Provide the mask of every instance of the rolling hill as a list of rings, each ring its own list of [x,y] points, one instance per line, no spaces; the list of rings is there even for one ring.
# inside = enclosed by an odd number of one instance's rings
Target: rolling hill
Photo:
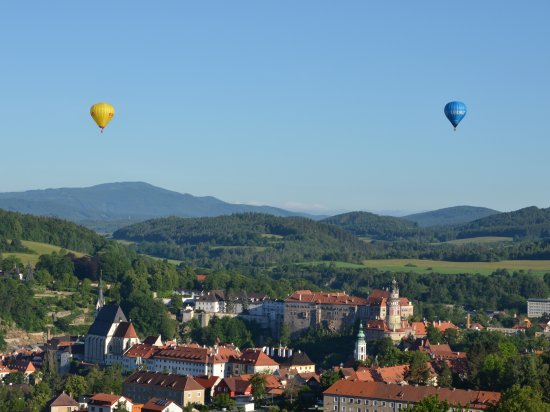
[[[386,216],[381,216],[367,212],[351,212],[330,217],[322,220],[322,222],[337,226],[357,236],[378,239],[391,240],[404,238],[416,233],[418,228],[416,223],[398,217]]]
[[[277,216],[308,216],[269,206],[257,206],[227,203],[211,196],[199,197],[167,190],[142,182],[123,182],[102,184],[85,188],[66,188],[39,190],[20,192],[0,193],[0,209],[45,216],[60,217],[99,231],[110,232],[114,229],[148,219],[171,216],[190,217],[211,217],[236,213],[254,212],[271,214]]]
[[[500,213],[495,210],[482,207],[466,206],[456,206],[427,212],[412,214],[401,218],[416,223],[421,227],[444,226],[461,224],[470,222]]]
[[[114,239],[136,242],[138,251],[159,257],[190,261],[196,264],[202,265],[214,259],[218,262],[264,266],[280,263],[292,263],[304,261],[319,260],[333,261],[337,260],[358,262],[367,255],[368,246],[353,235],[335,226],[300,217],[279,217],[266,214],[247,213],[207,218],[181,218],[173,217],[150,220],[117,230],[113,235]]]

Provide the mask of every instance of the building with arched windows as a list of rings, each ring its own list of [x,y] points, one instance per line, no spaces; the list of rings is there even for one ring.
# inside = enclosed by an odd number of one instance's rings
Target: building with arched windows
[[[123,352],[135,344],[141,343],[132,323],[129,322],[122,310],[117,304],[109,304],[99,308],[94,322],[91,326],[85,338],[85,353],[84,360],[87,362],[109,365],[121,360]]]

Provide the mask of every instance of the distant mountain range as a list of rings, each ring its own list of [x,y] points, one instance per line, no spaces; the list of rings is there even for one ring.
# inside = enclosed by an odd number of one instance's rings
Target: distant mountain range
[[[275,207],[228,203],[211,196],[199,197],[167,190],[142,182],[122,182],[102,184],[85,188],[64,188],[0,193],[0,209],[36,215],[59,217],[74,222],[103,233],[112,233],[119,228],[151,219],[173,216],[190,218],[199,217],[214,217],[239,213],[260,213],[283,217],[296,216],[319,220],[327,217],[291,211]],[[397,237],[405,236],[416,227],[444,226],[466,223],[500,213],[491,209],[469,206],[458,206],[433,211],[409,215],[401,218],[386,216],[365,212],[350,212],[327,218],[325,222],[337,225],[358,236],[371,236],[376,237],[389,230]]]
[[[493,215],[501,213],[501,212],[491,209],[482,207],[466,206],[455,206],[431,211],[404,216],[403,219],[417,223],[419,227],[443,226],[467,223]]]
[[[170,216],[187,217],[212,217],[246,212],[264,213],[282,217],[299,216],[315,219],[320,217],[269,206],[258,206],[228,203],[211,196],[199,197],[167,190],[142,182],[123,182],[102,184],[85,188],[64,188],[5,193],[0,193],[0,209],[37,215],[61,217],[101,232],[109,233],[121,227],[150,219]]]

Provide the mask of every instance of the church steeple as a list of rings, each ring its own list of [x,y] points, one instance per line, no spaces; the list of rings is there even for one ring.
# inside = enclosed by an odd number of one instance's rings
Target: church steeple
[[[99,281],[98,290],[98,298],[95,309],[95,315],[97,318],[97,315],[103,307],[105,304],[103,293],[102,275],[102,271],[100,271]]]
[[[354,355],[356,361],[362,361],[366,360],[367,355],[366,348],[365,334],[364,334],[362,322],[360,322],[359,330],[356,341]]]

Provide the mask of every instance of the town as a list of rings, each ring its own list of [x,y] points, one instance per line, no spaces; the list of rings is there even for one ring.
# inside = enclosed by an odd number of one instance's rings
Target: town
[[[314,292],[310,290],[297,290],[283,300],[274,300],[263,294],[234,293],[229,300],[223,290],[178,292],[172,299],[180,299],[182,305],[177,317],[183,326],[195,319],[205,328],[214,319],[241,318],[261,326],[278,342],[298,339],[313,328],[331,334],[348,337],[348,346],[354,349],[345,354],[346,361],[335,365],[315,364],[305,351],[287,346],[239,347],[232,342],[217,341],[211,346],[178,340],[164,341],[161,336],[139,336],[134,325],[118,304],[106,301],[103,291],[104,285],[99,281],[94,320],[85,336],[46,336],[44,344],[14,348],[1,356],[0,376],[9,391],[30,391],[46,377],[65,380],[62,390],[47,402],[50,411],[152,411],[175,412],[190,410],[289,410],[362,411],[398,411],[413,407],[424,399],[436,399],[454,410],[483,411],[498,405],[502,395],[501,391],[465,389],[472,373],[469,353],[456,348],[461,336],[469,335],[473,339],[490,339],[500,335],[501,345],[507,345],[505,337],[523,340],[529,335],[530,351],[547,359],[550,336],[550,299],[528,299],[527,316],[512,327],[484,326],[470,319],[476,314],[467,313],[464,325],[459,326],[447,320],[414,321],[414,303],[400,294],[399,285],[395,278],[383,289],[375,289],[365,298],[338,292]],[[114,386],[86,382],[91,375],[105,380],[109,374],[117,375],[120,382]],[[198,282],[205,282],[207,275],[197,275]],[[346,348],[332,347],[332,352],[342,352]],[[95,387],[108,390],[92,392]]]

